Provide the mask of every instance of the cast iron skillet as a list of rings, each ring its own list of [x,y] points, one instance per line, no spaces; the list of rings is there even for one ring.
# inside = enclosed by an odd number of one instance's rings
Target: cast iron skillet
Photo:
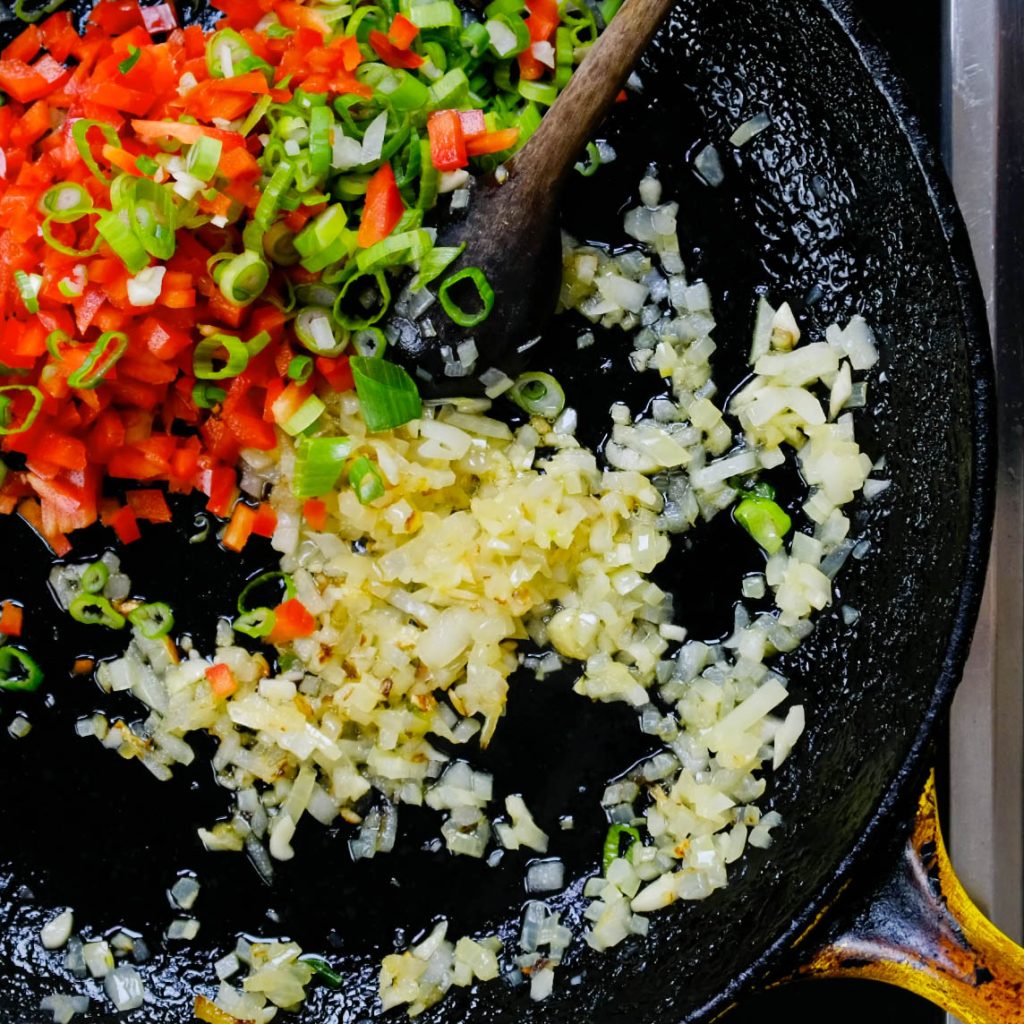
[[[878,329],[882,358],[870,378],[870,412],[858,420],[863,444],[874,458],[884,455],[892,486],[876,501],[855,506],[855,530],[872,548],[841,574],[837,599],[805,646],[781,663],[808,715],[807,736],[770,783],[766,803],[786,819],[773,850],[748,852],[723,892],[654,917],[649,938],[597,956],[578,941],[558,973],[554,996],[540,1005],[504,982],[453,994],[422,1018],[431,1021],[669,1021],[709,1019],[742,991],[784,967],[786,951],[845,885],[865,888],[870,854],[889,850],[919,789],[932,730],[947,706],[961,669],[982,585],[993,486],[992,379],[983,314],[960,220],[933,153],[903,107],[899,85],[839,0],[681,0],[641,68],[644,90],[614,111],[606,128],[619,159],[570,191],[564,212],[565,227],[582,237],[621,242],[621,210],[649,162],[656,162],[670,196],[681,202],[681,233],[690,276],[711,283],[718,317],[716,378],[730,389],[743,378],[755,289],[791,302],[814,337],[831,322],[861,311]],[[352,865],[341,834],[301,828],[297,856],[267,889],[241,857],[204,854],[193,832],[228,808],[201,762],[164,785],[72,732],[75,717],[98,708],[139,717],[132,701],[118,705],[66,671],[71,656],[96,647],[95,636],[57,615],[41,581],[49,566],[45,549],[22,523],[0,522],[4,559],[3,595],[23,599],[32,609],[27,645],[46,656],[49,675],[43,695],[3,700],[4,720],[21,707],[35,724],[30,738],[15,742],[0,732],[3,785],[0,849],[0,1020],[36,1021],[41,994],[99,988],[66,978],[58,956],[43,953],[34,936],[56,906],[71,905],[88,936],[122,924],[142,931],[157,954],[144,970],[154,1001],[129,1019],[165,1024],[189,1020],[193,992],[211,990],[211,962],[233,945],[235,933],[293,936],[310,952],[328,954],[348,980],[341,994],[317,987],[298,1021],[357,1021],[375,1017],[375,964],[444,914],[454,934],[491,931],[514,937],[523,900],[521,859],[507,854],[502,871],[417,849],[437,832],[438,819],[403,809],[400,851]],[[538,683],[517,679],[508,713],[488,758],[500,791],[523,791],[575,881],[553,903],[579,922],[582,882],[596,867],[604,825],[596,806],[605,781],[646,751],[627,708],[594,707],[572,696],[567,679]],[[177,530],[155,528],[123,555],[140,595],[175,602],[181,624],[209,651],[216,612],[227,611],[242,579],[272,559],[266,548],[241,563],[214,545],[188,546],[193,508],[181,505]],[[724,520],[695,534],[693,550],[679,549],[665,573],[693,636],[712,638],[728,631],[739,580],[758,561],[731,523]],[[637,409],[645,392],[630,383],[620,336],[578,353],[572,341],[581,325],[565,317],[538,349],[537,363],[566,379],[587,437],[599,441],[610,400],[625,395]],[[163,890],[185,869],[200,873],[199,940],[165,951],[158,938],[173,916]],[[726,183],[710,189],[692,172],[691,157],[709,141],[722,153]],[[773,127],[739,151],[725,141],[738,124],[765,109]],[[74,553],[86,556],[110,541],[96,531]],[[114,1019],[101,995],[85,1021]],[[844,603],[861,610],[859,621],[846,627],[837,609]],[[574,814],[576,830],[560,832],[557,816]]]

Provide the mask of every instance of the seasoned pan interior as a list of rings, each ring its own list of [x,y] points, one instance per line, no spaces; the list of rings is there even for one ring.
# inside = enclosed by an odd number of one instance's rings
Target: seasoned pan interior
[[[843,15],[819,0],[681,0],[640,69],[644,91],[613,111],[605,132],[619,159],[569,189],[563,225],[578,238],[622,242],[621,212],[649,163],[656,163],[669,197],[680,200],[681,242],[691,278],[710,282],[717,316],[716,378],[729,389],[743,379],[756,288],[777,303],[787,298],[812,334],[859,311],[876,327],[883,358],[871,375],[869,409],[859,426],[868,454],[886,457],[892,485],[878,501],[855,506],[855,530],[871,548],[840,575],[837,599],[810,639],[781,665],[808,711],[808,732],[770,785],[766,804],[786,819],[771,851],[749,850],[724,892],[654,917],[650,937],[598,956],[578,941],[559,970],[553,997],[539,1005],[503,982],[452,995],[420,1019],[492,1021],[680,1021],[711,1013],[760,972],[835,889],[863,835],[885,824],[891,796],[915,776],[916,754],[953,688],[980,586],[988,487],[987,404],[990,388],[983,331],[959,222],[875,58],[850,40]],[[46,550],[22,523],[0,520],[4,591],[16,592],[34,609],[27,641],[48,660],[50,681],[39,695],[1,701],[5,720],[20,706],[34,723],[30,738],[16,742],[0,730],[0,816],[0,1019],[35,1021],[41,995],[81,988],[36,941],[38,926],[60,905],[75,907],[78,927],[139,929],[154,948],[172,915],[164,893],[180,870],[196,870],[202,881],[197,942],[160,954],[143,970],[157,1003],[127,1018],[162,1024],[188,1020],[195,989],[213,984],[212,962],[233,946],[236,933],[294,936],[307,951],[331,953],[348,980],[341,994],[317,986],[297,1021],[325,1024],[373,1018],[378,960],[445,915],[456,932],[516,934],[524,895],[520,855],[507,855],[501,869],[419,849],[439,827],[435,816],[402,809],[403,840],[394,854],[352,864],[340,831],[299,830],[297,856],[268,888],[242,858],[204,853],[194,831],[228,808],[202,763],[165,784],[73,733],[77,716],[112,704],[91,683],[68,676],[70,658],[95,648],[95,636],[59,616],[45,589]],[[523,792],[576,881],[552,904],[579,921],[582,883],[597,867],[605,824],[597,803],[604,783],[646,751],[625,707],[594,706],[570,693],[570,677],[514,684],[508,714],[485,761],[502,789]],[[272,559],[268,547],[248,552],[244,562],[210,544],[187,544],[196,507],[180,504],[176,533],[155,529],[123,555],[137,590],[173,603],[198,644],[210,646],[216,614],[227,611],[242,579]],[[739,579],[756,561],[727,521],[692,533],[693,549],[676,551],[666,575],[694,637],[708,640],[728,631]],[[626,338],[610,335],[581,353],[573,343],[580,325],[566,317],[553,323],[535,361],[561,378],[591,443],[601,440],[611,400],[643,394],[628,379]],[[721,151],[727,180],[711,189],[692,171],[692,157],[708,141]],[[764,110],[773,126],[739,151],[726,141],[737,125]],[[99,550],[109,539],[100,531],[83,538],[81,555]],[[576,830],[559,835],[556,818],[574,814]],[[838,610],[845,602],[862,613],[846,627]],[[85,1021],[107,1020],[102,997]]]

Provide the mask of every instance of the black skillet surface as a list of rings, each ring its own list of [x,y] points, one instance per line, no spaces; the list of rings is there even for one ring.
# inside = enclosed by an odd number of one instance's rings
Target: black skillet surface
[[[725,891],[654,918],[651,937],[600,957],[578,942],[558,973],[555,995],[541,1005],[502,982],[449,997],[424,1019],[491,1021],[674,1021],[710,1015],[770,969],[858,863],[895,831],[901,801],[917,784],[923,749],[957,679],[980,588],[990,499],[989,368],[982,320],[961,226],[929,151],[902,116],[898,93],[878,55],[850,41],[849,13],[816,0],[683,0],[644,63],[644,92],[614,112],[607,130],[620,159],[569,193],[564,224],[578,236],[621,242],[620,214],[649,160],[658,164],[668,195],[681,201],[681,233],[690,276],[711,283],[718,317],[716,379],[729,389],[742,378],[755,287],[791,301],[814,337],[829,323],[861,311],[877,326],[883,358],[871,376],[871,413],[860,418],[860,436],[871,456],[886,455],[893,485],[880,500],[855,510],[855,531],[873,543],[867,558],[845,569],[836,599],[863,612],[852,628],[830,611],[801,650],[781,663],[808,712],[808,735],[770,785],[766,803],[786,818],[771,852],[749,851]],[[510,854],[499,871],[417,849],[437,832],[438,819],[403,808],[400,850],[371,862],[350,863],[342,835],[307,824],[297,839],[298,856],[267,889],[241,857],[204,854],[193,832],[228,808],[201,763],[164,784],[72,732],[76,716],[98,708],[136,718],[131,701],[118,706],[66,672],[71,657],[96,645],[54,613],[43,588],[46,554],[26,528],[9,520],[0,526],[6,556],[2,595],[23,598],[33,611],[26,642],[48,660],[49,681],[42,696],[3,700],[4,722],[20,707],[35,724],[30,738],[16,742],[0,732],[0,759],[5,777],[0,838],[0,1021],[35,1022],[42,994],[99,989],[65,977],[58,957],[39,949],[36,931],[55,906],[74,905],[79,929],[91,937],[119,924],[141,931],[158,954],[144,969],[155,1001],[125,1019],[161,1024],[189,1020],[192,992],[212,989],[211,961],[233,945],[235,933],[294,936],[309,952],[329,953],[350,981],[341,994],[318,988],[297,1020],[327,1024],[373,1017],[376,962],[444,914],[454,933],[517,933],[523,862]],[[603,824],[595,806],[605,781],[645,751],[626,709],[592,706],[568,693],[568,681],[519,681],[488,760],[500,791],[522,790],[576,881],[554,904],[578,922],[582,880],[595,869]],[[154,529],[124,555],[139,594],[172,601],[198,645],[210,650],[214,621],[246,575],[271,561],[266,548],[242,564],[213,545],[188,546],[192,509],[181,508],[178,532]],[[694,536],[695,548],[676,552],[666,572],[692,635],[710,638],[726,632],[739,579],[754,561],[724,520]],[[554,325],[542,350],[566,343],[556,365],[591,441],[599,441],[609,401],[625,396],[637,410],[651,393],[629,379],[622,338],[606,338],[580,354],[572,342],[580,326],[566,319]],[[196,944],[163,950],[158,937],[173,915],[163,891],[185,869],[197,871],[204,885],[196,909],[203,926]],[[723,153],[727,183],[715,191],[698,181],[688,160],[709,140]],[[774,126],[739,152],[725,141],[737,124],[763,109]],[[101,995],[85,1022],[118,1019]],[[560,832],[556,819],[567,812],[577,818],[574,832]],[[107,542],[98,532],[83,541],[82,555]]]

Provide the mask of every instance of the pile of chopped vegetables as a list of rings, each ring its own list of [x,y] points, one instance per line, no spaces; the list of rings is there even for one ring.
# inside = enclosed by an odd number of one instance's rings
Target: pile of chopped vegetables
[[[323,409],[318,391],[346,392],[353,383],[347,355],[381,356],[386,341],[377,325],[400,289],[422,306],[458,251],[435,246],[428,216],[445,194],[464,197],[471,167],[490,168],[525,144],[599,30],[599,16],[584,1],[495,0],[479,15],[466,15],[450,0],[345,4],[219,0],[226,16],[210,34],[195,26],[180,28],[169,4],[144,7],[131,0],[100,0],[80,36],[65,12],[32,23],[0,53],[0,238],[0,513],[17,512],[34,525],[58,555],[71,549],[66,535],[100,520],[125,544],[139,537],[138,521],[170,518],[158,481],[171,493],[203,492],[216,516],[239,515],[232,537],[241,544],[253,525],[247,506],[238,504],[236,465],[241,450],[274,450],[279,429],[294,437],[314,426]],[[109,477],[143,488],[117,500],[102,486]],[[463,316],[441,282],[442,315]]]
[[[439,813],[438,846],[497,865],[508,849],[538,852],[524,879],[529,894],[557,893],[568,883],[555,829],[471,762],[499,734],[514,672],[525,665],[541,677],[568,666],[581,698],[631,704],[652,753],[603,792],[609,831],[596,853],[585,926],[574,931],[539,897],[526,904],[517,951],[490,935],[449,940],[445,922],[381,963],[381,1004],[420,1013],[452,988],[504,976],[540,1000],[551,993],[563,955],[578,938],[600,951],[647,932],[649,913],[720,889],[747,846],[769,846],[780,815],[762,810],[766,767],[780,767],[803,731],[804,715],[769,659],[797,646],[832,597],[832,580],[857,546],[844,507],[887,486],[856,442],[851,410],[867,403],[863,373],[878,360],[871,331],[860,317],[806,344],[790,308],[759,301],[747,384],[717,405],[710,288],[686,278],[673,204],[650,172],[624,222],[630,245],[613,250],[565,240],[561,308],[632,337],[634,370],[659,376],[670,390],[639,415],[619,402],[600,454],[578,442],[572,399],[549,374],[489,375],[486,399],[424,402],[410,373],[387,360],[387,313],[468,324],[488,315],[496,297],[477,267],[450,272],[461,250],[436,246],[431,211],[470,202],[470,172],[493,169],[523,145],[617,5],[616,0],[495,0],[477,15],[444,0],[301,4],[292,0],[216,0],[225,17],[212,31],[180,26],[170,5],[100,0],[81,35],[65,13],[32,20],[0,57],[0,493],[0,514],[20,514],[61,557],[70,554],[75,531],[102,522],[126,545],[141,537],[139,522],[171,523],[173,494],[204,493],[224,548],[241,552],[253,535],[268,538],[281,559],[243,589],[210,648],[181,635],[153,580],[143,601],[112,551],[89,563],[67,558],[49,577],[56,600],[75,621],[125,634],[124,654],[94,671],[105,693],[131,692],[147,709],[141,722],[97,712],[76,728],[164,780],[195,759],[198,735],[216,741],[215,776],[233,795],[232,816],[199,831],[207,850],[244,851],[268,880],[301,826],[347,824],[353,860],[387,854],[400,839],[400,807],[422,804]],[[717,644],[691,639],[653,575],[678,536],[724,512],[765,554],[765,571],[745,578],[739,598],[773,605],[737,609],[732,635]],[[196,996],[195,1017],[212,1024],[268,1020],[301,1002],[310,983],[343,984],[329,963],[288,942],[243,940],[217,964],[218,990]],[[82,939],[65,910],[43,929],[42,940],[76,976],[99,979],[118,1011],[145,1003],[142,940]],[[0,602],[0,689],[33,691],[44,682],[40,667],[19,643],[26,611],[14,597]],[[789,462],[809,490],[799,523],[760,475]],[[61,1022],[89,1008],[85,996],[53,994],[43,1004]],[[466,277],[476,286],[483,308],[471,314],[452,301],[451,286]],[[190,877],[170,890],[173,905],[187,913],[200,889]],[[193,941],[198,919],[175,918],[164,939]],[[453,373],[472,373],[476,351],[454,353]],[[581,172],[593,173],[609,153],[594,148]],[[464,761],[442,754],[438,740],[464,750]],[[509,426],[506,399],[528,415]]]

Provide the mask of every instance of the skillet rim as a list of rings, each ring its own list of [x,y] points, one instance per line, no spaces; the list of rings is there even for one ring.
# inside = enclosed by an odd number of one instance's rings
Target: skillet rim
[[[855,906],[871,898],[873,889],[855,892],[861,881],[870,886],[868,867],[878,867],[896,833],[909,832],[912,822],[908,799],[923,783],[935,733],[952,702],[968,656],[986,581],[995,508],[998,462],[996,384],[988,315],[967,228],[936,144],[929,137],[912,102],[908,86],[852,0],[816,0],[845,35],[888,108],[899,133],[905,140],[945,240],[945,251],[958,296],[970,376],[972,464],[968,548],[950,635],[932,696],[900,768],[887,786],[861,835],[833,870],[827,883],[812,894],[786,928],[712,998],[683,1019],[690,1021],[715,1020],[761,983],[782,975],[787,956],[833,907],[840,895],[853,884]],[[854,870],[861,870],[862,878],[853,879]]]

